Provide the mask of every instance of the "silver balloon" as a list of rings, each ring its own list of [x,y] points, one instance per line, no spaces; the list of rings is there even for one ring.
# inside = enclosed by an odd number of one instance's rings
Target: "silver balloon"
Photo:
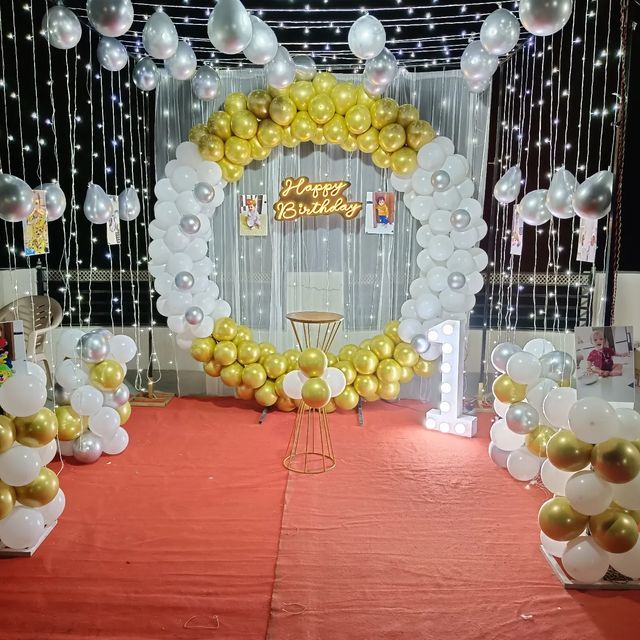
[[[494,196],[499,203],[508,204],[514,202],[520,193],[521,187],[522,174],[519,166],[514,166],[509,169],[500,179],[496,184],[494,188]]]
[[[109,220],[113,213],[113,204],[110,198],[99,185],[93,183],[89,183],[83,208],[84,213],[86,218],[94,224],[106,224]]]
[[[33,210],[34,206],[34,195],[32,189],[22,180],[14,176],[8,174],[0,173],[0,219],[10,222],[18,222],[26,219]]]
[[[471,215],[467,210],[463,209],[458,209],[452,212],[450,219],[451,226],[458,231],[462,231],[466,229],[471,222]]]
[[[532,34],[539,36],[549,36],[561,30],[567,23],[572,13],[573,8],[573,4],[572,0],[521,0],[518,7],[520,20],[525,29]]]
[[[201,227],[201,223],[199,219],[196,215],[190,214],[183,215],[179,223],[181,230],[185,233],[189,235],[193,235],[199,232]]]
[[[510,430],[518,434],[525,435],[536,429],[540,423],[540,417],[538,412],[532,405],[525,402],[520,402],[511,405],[507,410],[505,417],[506,424]]]
[[[355,21],[351,27],[348,34],[348,44],[353,54],[360,59],[369,60],[376,57],[385,47],[386,39],[386,32],[381,22],[376,18],[368,14],[365,14]]]
[[[426,335],[422,334],[417,334],[411,341],[411,345],[417,353],[421,354],[426,352],[430,346],[429,340],[427,339]]]
[[[459,290],[465,287],[467,281],[466,277],[463,273],[459,272],[453,272],[449,274],[447,282],[449,287],[453,290]]]
[[[484,93],[489,87],[491,83],[491,79],[483,80],[470,80],[465,78],[466,85],[470,92],[477,94]]]
[[[550,379],[557,383],[570,380],[575,370],[575,363],[573,357],[565,352],[557,351],[553,351],[540,356],[541,372],[541,377]]]
[[[129,389],[125,383],[123,383],[113,392],[103,392],[103,406],[116,409],[127,403],[131,395]]]
[[[181,41],[179,43],[175,54],[166,60],[165,65],[171,76],[177,80],[188,80],[192,78],[196,71],[197,67],[197,58],[190,45]]]
[[[45,205],[47,212],[47,221],[49,222],[57,220],[63,215],[66,208],[66,196],[58,183],[47,183],[37,186],[34,190],[36,191],[41,190],[45,191]]]
[[[195,185],[193,191],[194,195],[197,201],[203,204],[207,204],[212,202],[215,196],[215,189],[209,183],[205,182],[200,182]]]
[[[96,54],[98,60],[102,67],[111,72],[117,72],[123,69],[128,64],[128,54],[124,45],[118,39],[107,37],[102,37],[98,45]]]
[[[547,222],[551,219],[552,215],[546,206],[547,189],[539,189],[526,194],[522,199],[516,209],[519,214],[525,223],[534,226],[538,226]]]
[[[111,340],[113,337],[113,333],[107,329],[102,327],[91,330],[89,333],[100,336],[104,337],[107,341]]]
[[[272,29],[257,16],[250,16],[253,28],[253,34],[250,42],[243,52],[246,58],[251,62],[255,64],[264,65],[274,59],[278,50],[278,41],[276,36]]]
[[[363,87],[367,95],[374,98],[379,97],[383,94],[386,89],[386,85],[378,85],[373,83],[365,76],[363,79]]]
[[[220,83],[220,79],[217,71],[208,66],[202,66],[197,70],[192,79],[192,90],[197,98],[204,101],[211,101],[215,99],[218,94]]]
[[[253,25],[248,13],[240,0],[219,0],[208,21],[208,35],[214,47],[221,52],[230,55],[241,53],[250,43],[253,33]]]
[[[555,174],[552,180],[547,194],[546,205],[552,215],[560,219],[568,219],[574,217],[575,213],[572,203],[574,194],[577,184],[576,179],[571,172],[560,168]]]
[[[76,353],[85,363],[96,364],[105,360],[109,353],[109,341],[105,336],[93,331],[83,335],[78,341],[76,348]]]
[[[144,57],[135,64],[132,75],[134,83],[140,90],[148,92],[155,89],[159,80],[159,71],[156,65],[152,59],[148,57]]]
[[[204,314],[201,308],[196,306],[194,306],[187,309],[185,313],[185,319],[187,323],[193,326],[197,326],[202,322],[204,318]]]
[[[491,13],[483,22],[480,32],[480,41],[484,49],[490,54],[498,56],[508,53],[517,44],[520,34],[520,25],[517,18],[508,10],[501,8]]]
[[[585,180],[582,184],[577,187],[573,200],[573,207],[578,216],[585,219],[597,220],[607,215],[611,210],[613,195],[613,188],[614,176],[609,170],[599,172]]]
[[[80,40],[82,35],[82,27],[76,15],[70,10],[62,6],[49,7],[45,14],[42,24],[42,30],[47,40],[51,46],[58,49],[67,50],[76,46]]]
[[[436,191],[444,191],[448,189],[450,185],[451,181],[450,176],[446,171],[442,170],[438,170],[433,173],[431,179],[431,183],[433,187]]]
[[[178,48],[179,40],[177,30],[170,17],[162,11],[156,11],[148,20],[143,29],[143,45],[148,54],[152,57],[164,60],[170,58],[176,54]]]
[[[87,0],[86,6],[88,19],[93,27],[102,35],[110,37],[119,37],[123,35],[130,29],[134,19],[134,10],[131,0]]]
[[[275,57],[269,63],[265,65],[265,73],[268,85],[276,89],[283,89],[289,86],[294,82],[296,73],[296,67],[288,51],[285,47],[279,46]]]
[[[315,61],[309,56],[305,54],[299,54],[291,57],[296,67],[296,79],[310,81],[314,78],[317,72]]]
[[[497,345],[493,350],[491,354],[491,362],[493,366],[499,373],[506,373],[506,366],[509,359],[512,355],[523,350],[516,344],[505,342]]]
[[[467,46],[462,54],[460,63],[463,74],[466,79],[470,81],[486,81],[490,79],[495,72],[498,66],[498,58],[488,53],[484,49],[479,41],[474,41]]]
[[[73,456],[76,461],[85,464],[90,464],[96,462],[100,457],[102,453],[102,441],[100,437],[90,432],[85,432],[73,441]]]
[[[60,405],[70,405],[71,392],[66,391],[63,387],[56,382],[54,385],[54,396],[55,404]]]
[[[120,193],[118,200],[119,206],[119,216],[121,220],[128,222],[135,220],[139,216],[141,209],[140,201],[137,193],[134,187],[128,187]]]
[[[176,274],[174,281],[176,288],[181,291],[190,291],[193,287],[195,281],[194,277],[190,272],[186,271],[181,271]]]
[[[373,84],[386,86],[394,80],[398,70],[398,63],[393,53],[385,47],[376,57],[368,60],[365,65],[365,77],[369,79]]]

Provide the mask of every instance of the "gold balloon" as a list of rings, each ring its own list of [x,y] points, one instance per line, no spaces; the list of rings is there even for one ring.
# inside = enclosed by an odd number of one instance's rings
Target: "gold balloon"
[[[263,357],[277,353],[277,348],[272,344],[267,342],[263,342],[259,344],[261,355]]]
[[[359,349],[352,355],[352,361],[356,371],[360,374],[367,375],[374,374],[378,366],[379,362],[378,357],[371,351],[367,349]]]
[[[612,502],[609,508],[625,513],[633,518],[637,524],[640,524],[640,510],[634,510],[626,509],[614,502]]]
[[[327,382],[320,378],[312,378],[306,380],[302,386],[302,399],[308,407],[318,409],[327,405],[331,399],[331,391]]]
[[[214,322],[213,336],[216,340],[223,341],[232,341],[237,335],[238,328],[234,320],[227,317],[219,318]]]
[[[0,520],[1,520],[8,516],[12,511],[16,501],[16,497],[14,488],[6,484],[0,480]]]
[[[12,447],[15,441],[16,432],[13,420],[6,416],[0,414],[0,453],[3,453]]]
[[[614,484],[622,484],[632,481],[640,472],[640,452],[630,441],[620,438],[611,438],[594,446],[591,456],[591,463],[596,473],[605,480]]]
[[[400,384],[405,384],[411,381],[415,375],[412,367],[406,366],[402,366],[402,371],[401,376],[399,380]]]
[[[294,83],[290,88],[289,96],[293,101],[299,111],[307,111],[311,101],[316,94],[313,84],[309,81],[300,80]]]
[[[287,87],[280,89],[271,86],[267,87],[267,91],[272,98],[279,97],[288,97],[290,93],[290,89],[291,85],[287,86]]]
[[[355,135],[360,135],[367,131],[371,125],[371,116],[370,111],[366,106],[360,105],[353,106],[346,112],[345,119],[347,126],[350,132]]]
[[[321,146],[327,144],[327,140],[326,140],[322,126],[316,126],[314,133],[311,140],[316,145]]]
[[[255,392],[255,400],[260,406],[267,407],[275,405],[278,400],[278,396],[275,390],[275,386],[273,382],[268,380]]]
[[[260,90],[254,90],[247,96],[247,108],[252,114],[261,120],[263,120],[269,117],[269,108],[272,98],[266,91]]]
[[[207,135],[208,133],[207,125],[203,124],[197,124],[192,127],[189,133],[189,141],[198,145],[203,136]]]
[[[248,110],[234,112],[231,119],[231,129],[235,136],[245,140],[249,140],[257,134],[258,121],[255,115]]]
[[[398,398],[400,391],[400,384],[398,381],[392,382],[386,382],[380,381],[378,385],[377,393],[382,400],[391,401],[395,400]]]
[[[360,342],[359,348],[362,349],[371,350],[371,339],[366,339]]]
[[[493,384],[493,395],[501,402],[508,404],[518,403],[524,400],[526,396],[527,386],[522,384],[519,384],[514,381],[505,373],[496,378]]]
[[[247,109],[247,100],[244,94],[240,92],[232,92],[226,96],[224,103],[224,111],[230,115],[234,115],[236,113]]]
[[[105,360],[93,366],[90,372],[90,380],[92,384],[102,391],[114,391],[124,380],[125,373],[121,364],[114,360]]]
[[[350,361],[344,360],[339,360],[333,366],[338,369],[344,374],[346,381],[346,385],[352,385],[355,380],[357,373],[356,369]]]
[[[238,387],[242,382],[242,378],[244,367],[237,362],[223,368],[220,373],[220,378],[225,385],[232,387]]]
[[[271,152],[271,149],[262,145],[256,136],[249,141],[251,149],[251,159],[258,161],[263,161],[268,158]]]
[[[225,142],[225,157],[232,163],[241,166],[247,166],[251,161],[251,147],[248,141],[234,136],[233,136]]]
[[[358,349],[358,346],[353,344],[347,344],[340,349],[338,353],[338,359],[342,361],[350,361],[352,357]]]
[[[390,358],[381,360],[376,370],[376,374],[380,381],[384,383],[398,383],[402,373],[402,368],[398,362]],[[381,397],[383,397],[381,393]]]
[[[221,369],[222,371],[223,366],[215,361],[216,360],[212,360],[207,363],[203,365],[203,369],[206,374],[211,377],[220,377]]]
[[[552,436],[548,441],[546,450],[548,458],[551,464],[561,470],[574,472],[584,469],[590,462],[593,445],[584,442],[578,439],[573,432],[567,429],[561,429]]]
[[[242,376],[242,383],[254,389],[257,389],[264,385],[267,380],[267,375],[263,366],[257,363],[253,363],[245,367]]]
[[[418,354],[410,344],[404,343],[396,344],[393,354],[393,358],[403,367],[412,367],[416,365],[420,359]]]
[[[327,72],[318,72],[312,82],[312,83],[317,94],[324,93],[326,94],[331,92],[332,88],[337,84],[337,80],[335,76],[331,73]]]
[[[333,399],[330,399],[324,409],[327,414],[332,413],[336,411],[337,407]]]
[[[117,407],[116,410],[120,417],[120,425],[122,426],[126,424],[129,420],[131,416],[132,410],[131,406],[129,401]]]
[[[251,329],[245,325],[236,325],[236,333],[233,339],[234,344],[238,347],[241,342],[247,341],[251,341],[253,336]]]
[[[58,422],[58,438],[62,441],[70,441],[74,440],[85,431],[88,425],[88,417],[84,416],[80,416],[69,406],[58,406],[55,410],[56,417]]]
[[[398,334],[398,328],[400,323],[397,319],[389,322],[385,325],[383,332],[394,341],[395,345],[401,343],[402,341]]]
[[[330,96],[326,94],[322,93],[312,98],[309,104],[308,112],[313,121],[318,124],[322,125],[330,121],[335,114],[335,106]]]
[[[276,407],[279,411],[288,412],[293,412],[296,408],[296,404],[290,399],[286,397],[279,397],[276,403]]]
[[[338,360],[337,356],[331,352],[327,352],[326,354],[328,362],[328,366],[330,367],[334,367]]]
[[[248,401],[254,399],[255,392],[253,388],[243,384],[239,384],[235,389],[235,394],[238,399]]]
[[[591,535],[597,544],[609,553],[624,553],[631,550],[636,544],[638,540],[638,525],[631,515],[615,509],[609,509],[599,514],[589,518],[589,528]]]
[[[396,101],[390,98],[384,98],[371,105],[370,109],[371,115],[372,125],[376,128],[380,130],[387,125],[395,123],[398,117],[398,105]]]
[[[388,153],[392,153],[404,146],[406,138],[405,128],[398,124],[389,124],[381,129],[379,135],[379,144],[382,149]]]
[[[379,132],[375,127],[371,127],[365,132],[357,136],[357,141],[359,149],[364,153],[368,153],[370,154],[376,151],[379,147]]]
[[[302,142],[305,142],[311,140],[316,130],[316,124],[312,119],[308,113],[304,111],[300,111],[295,116],[291,124],[291,130],[293,135]]]
[[[342,393],[337,396],[333,399],[338,409],[347,410],[353,410],[358,404],[359,400],[359,396],[353,386],[349,385],[345,387]]]
[[[230,341],[221,341],[216,346],[214,352],[214,361],[224,367],[230,365],[238,359],[238,350],[235,344]]]
[[[308,377],[313,378],[322,376],[325,372],[328,365],[328,361],[326,355],[322,350],[315,348],[307,348],[301,352],[298,358],[298,365],[301,371]]]
[[[417,363],[413,367],[413,372],[417,375],[421,377],[428,377],[432,375],[437,371],[438,367],[436,360],[428,361],[420,358]]]
[[[244,170],[243,166],[237,165],[228,160],[225,156],[218,163],[221,169],[224,180],[229,183],[233,183],[238,181],[243,177]]]
[[[569,541],[580,535],[584,530],[588,523],[588,516],[583,515],[574,510],[566,497],[554,497],[543,504],[539,510],[538,519],[541,530],[550,538],[557,541]]]
[[[301,352],[296,349],[290,349],[285,351],[284,355],[288,361],[289,371],[298,369],[298,360]]]
[[[223,111],[219,111],[211,114],[208,120],[207,127],[210,133],[220,138],[221,140],[225,141],[232,135],[231,130],[231,116],[227,113]]]
[[[385,335],[378,335],[371,339],[370,346],[371,351],[381,360],[392,357],[395,345],[391,339]]]
[[[546,457],[546,451],[549,440],[555,434],[555,430],[545,425],[540,425],[525,436],[525,444],[530,452],[539,457]]]
[[[348,133],[347,138],[344,142],[339,145],[345,152],[352,153],[358,150],[358,145],[356,137],[350,133]]]
[[[403,147],[391,154],[391,166],[394,172],[395,173],[401,176],[409,176],[417,169],[417,155],[415,151],[407,147]]]
[[[290,98],[282,96],[277,96],[272,101],[269,110],[269,114],[272,120],[279,125],[285,127],[290,125],[294,118],[297,111],[295,103]]]
[[[213,359],[216,342],[211,338],[197,338],[192,342],[190,350],[191,355],[197,362],[206,363]]]
[[[329,143],[341,145],[341,144],[345,143],[349,136],[349,132],[343,116],[336,114],[330,121],[325,124],[323,129],[325,137]]]
[[[418,109],[414,106],[410,104],[404,104],[399,107],[398,112],[398,117],[397,121],[400,126],[406,127],[415,122],[419,121],[419,113]]]
[[[335,85],[331,90],[331,97],[335,106],[336,113],[344,116],[349,110],[357,104],[358,95],[356,87],[352,84],[342,82]]]
[[[50,469],[46,467],[42,467],[38,475],[33,481],[26,485],[15,487],[15,495],[17,500],[25,506],[35,508],[44,506],[53,500],[59,489],[59,483],[58,476]]]
[[[17,442],[28,447],[41,447],[47,445],[56,437],[58,428],[57,420],[54,412],[45,407],[41,409],[36,413],[30,416],[24,417],[16,417],[14,421],[16,437]]]
[[[294,148],[299,146],[300,142],[293,134],[290,126],[282,128],[282,145],[288,148]]]
[[[380,99],[379,97],[373,97],[369,96],[362,85],[358,85],[357,88],[357,103],[358,105],[367,107],[369,109],[374,103]]]
[[[206,134],[199,140],[198,145],[199,151],[204,160],[218,162],[224,155],[224,149],[225,149],[223,140],[216,135],[210,134]]]
[[[378,391],[379,380],[374,375],[363,375],[359,374],[354,382],[354,388],[357,393],[367,401],[375,401],[379,399],[377,391]]]
[[[375,166],[379,168],[384,169],[391,167],[391,156],[385,151],[380,147],[373,152],[372,156],[372,160]]]
[[[257,138],[261,145],[267,148],[272,148],[276,147],[280,144],[282,137],[282,127],[271,120],[267,119],[260,122],[258,129]]]
[[[423,120],[419,120],[408,125],[406,129],[407,139],[407,145],[417,152],[421,147],[435,139],[436,134],[432,126],[427,122]]]
[[[274,384],[277,395],[282,398],[289,398],[284,390],[284,386],[285,373],[276,379]]]
[[[284,355],[276,354],[268,354],[265,360],[264,366],[267,373],[268,377],[275,380],[287,372],[288,368],[288,363],[287,359]]]
[[[238,345],[237,352],[237,359],[240,364],[245,365],[253,364],[259,360],[261,355],[260,347],[258,343],[251,341],[245,341]]]

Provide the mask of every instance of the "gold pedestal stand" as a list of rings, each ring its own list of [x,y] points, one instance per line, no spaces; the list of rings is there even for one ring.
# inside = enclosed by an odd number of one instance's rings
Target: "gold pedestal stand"
[[[286,456],[283,461],[284,466],[291,471],[304,474],[322,473],[336,467],[326,408],[313,409],[301,402],[299,406],[293,431],[290,439]],[[344,319],[342,315],[324,312],[297,312],[286,315],[293,329],[300,350],[311,347],[319,348],[326,353],[330,348]]]
[[[154,382],[150,379],[147,384],[147,391],[134,395],[130,400],[131,406],[163,407],[167,406],[174,396],[174,393],[158,392],[154,391]]]

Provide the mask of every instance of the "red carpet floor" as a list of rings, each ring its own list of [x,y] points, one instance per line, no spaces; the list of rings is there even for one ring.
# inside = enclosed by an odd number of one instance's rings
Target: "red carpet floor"
[[[536,513],[545,496],[540,489],[527,490],[494,467],[486,455],[487,427],[473,441],[429,432],[418,426],[424,412],[423,406],[379,404],[365,409],[366,427],[357,427],[354,414],[331,416],[338,467],[326,475],[312,477],[288,476],[280,464],[294,417],[273,413],[263,427],[257,426],[258,413],[235,400],[176,400],[166,409],[137,409],[130,423],[131,445],[125,454],[85,467],[68,464],[62,476],[68,507],[58,526],[33,559],[0,560],[0,640],[107,638],[134,640],[181,639],[268,640],[522,639],[581,640],[637,638],[640,593],[564,592],[538,551]]]

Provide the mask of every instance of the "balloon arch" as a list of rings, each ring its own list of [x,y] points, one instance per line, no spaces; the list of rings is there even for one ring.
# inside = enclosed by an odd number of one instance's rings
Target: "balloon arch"
[[[303,142],[339,144],[344,151],[370,153],[377,168],[392,168],[391,184],[401,193],[412,216],[421,223],[416,238],[422,249],[416,260],[421,275],[410,286],[410,298],[402,305],[401,319],[388,322],[382,333],[357,345],[344,345],[337,355],[326,353],[327,363],[344,373],[343,389],[334,389],[328,408],[353,409],[359,400],[396,399],[401,385],[416,376],[431,376],[443,348],[432,329],[447,319],[465,321],[484,282],[481,273],[488,264],[487,254],[476,245],[487,233],[480,202],[473,198],[475,190],[466,157],[456,153],[451,139],[438,135],[413,105],[371,95],[361,86],[338,81],[332,73],[323,72],[299,79],[285,89],[228,94],[222,110],[212,113],[207,123],[194,126],[165,169],[165,176],[156,185],[155,219],[150,225],[150,270],[155,279],[158,312],[167,317],[168,327],[177,334],[177,343],[203,365],[204,371],[236,389],[236,396],[287,411],[295,410],[296,402],[283,390],[286,373],[305,368],[297,349],[278,354],[273,344],[253,342],[251,329],[233,322],[230,305],[219,297],[219,288],[211,278],[213,266],[207,255],[207,241],[212,240],[211,217],[223,201],[225,184],[238,181],[252,160],[265,160],[278,144],[293,148]]]

